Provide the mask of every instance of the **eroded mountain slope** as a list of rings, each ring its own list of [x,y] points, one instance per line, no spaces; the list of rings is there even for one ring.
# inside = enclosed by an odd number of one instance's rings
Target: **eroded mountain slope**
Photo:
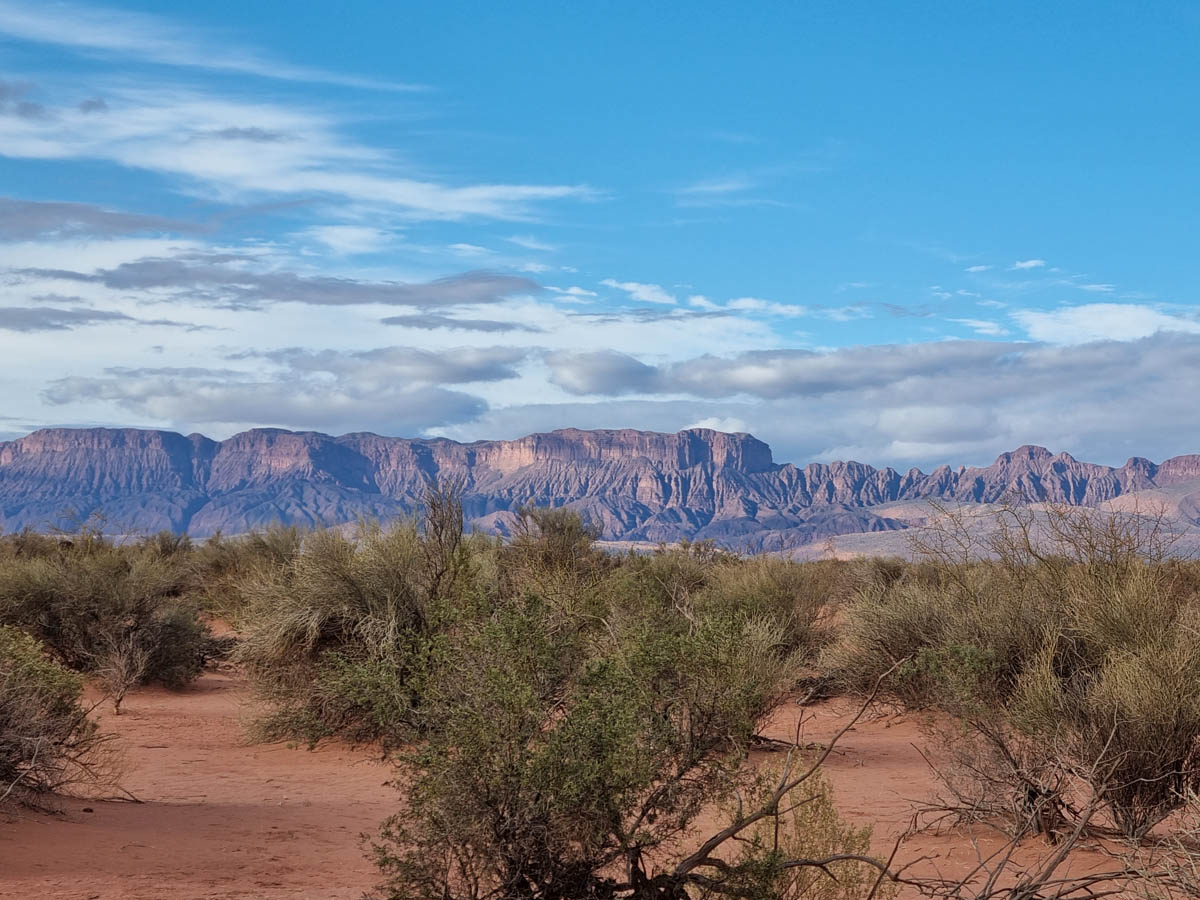
[[[222,441],[165,431],[126,429],[46,429],[0,446],[0,526],[45,528],[102,511],[111,531],[144,532],[167,529],[201,535],[240,532],[278,522],[329,526],[367,517],[387,519],[413,512],[430,481],[452,479],[463,485],[468,517],[477,527],[504,532],[511,522],[513,510],[524,504],[574,506],[601,526],[608,540],[644,542],[710,538],[723,545],[749,550],[778,550],[814,543],[833,535],[902,529],[903,518],[888,515],[887,504],[934,499],[959,503],[992,503],[1008,499],[1100,506],[1137,492],[1167,489],[1200,479],[1200,456],[1181,456],[1157,465],[1136,457],[1119,468],[1090,464],[1031,445],[1003,454],[989,467],[903,471],[851,462],[806,465],[776,464],[767,445],[750,435],[694,429],[672,434],[626,430],[585,431],[569,429],[507,441],[460,443],[443,439],[404,439],[361,433],[338,436],[257,428]]]

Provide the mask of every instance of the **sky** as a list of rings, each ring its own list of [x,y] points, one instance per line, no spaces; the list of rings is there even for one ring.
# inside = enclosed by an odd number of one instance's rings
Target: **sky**
[[[253,426],[490,440],[567,427],[747,431],[768,442],[781,463],[854,459],[878,465],[988,464],[998,453],[1032,442],[1105,464],[1200,451],[1200,229],[1199,6],[1179,3],[630,3],[237,2],[93,4],[0,0],[0,440],[52,425],[162,427],[221,438]]]

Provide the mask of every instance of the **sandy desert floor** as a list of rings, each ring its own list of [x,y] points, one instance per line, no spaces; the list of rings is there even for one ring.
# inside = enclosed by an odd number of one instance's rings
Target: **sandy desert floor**
[[[391,771],[366,752],[334,747],[311,751],[276,745],[247,745],[244,735],[245,685],[234,675],[207,672],[191,689],[177,692],[146,688],[127,697],[121,717],[102,714],[102,727],[121,736],[127,773],[120,782],[144,803],[65,801],[62,816],[23,814],[14,822],[0,821],[0,897],[124,900],[274,898],[355,899],[374,884],[375,872],[361,849],[360,834],[373,831],[397,807],[396,791],[384,785]]]
[[[66,800],[59,815],[23,813],[0,823],[0,897],[64,900],[276,900],[346,900],[363,896],[375,883],[375,872],[363,851],[362,838],[398,807],[396,791],[386,785],[391,771],[368,751],[332,746],[312,751],[280,745],[249,745],[244,739],[247,687],[234,673],[208,673],[186,692],[143,689],[126,698],[124,715],[101,714],[103,727],[118,735],[124,747],[128,772],[121,783],[143,803]],[[896,835],[908,827],[914,803],[929,798],[934,786],[929,768],[917,749],[925,740],[913,718],[866,719],[849,732],[825,766],[840,809],[849,821],[875,824],[875,852],[887,854]],[[897,861],[930,856],[920,867],[921,872],[963,873],[974,865],[977,849],[962,834],[917,836],[906,841]],[[845,723],[850,705],[835,701],[808,712],[803,739],[820,742]],[[783,709],[766,733],[785,740],[795,735],[798,707]],[[984,838],[984,848],[999,846],[997,838]],[[1037,840],[1028,852],[1039,853]]]

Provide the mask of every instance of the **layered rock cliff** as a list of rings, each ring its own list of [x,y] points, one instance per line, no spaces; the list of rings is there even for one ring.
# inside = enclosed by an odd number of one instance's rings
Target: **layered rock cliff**
[[[1001,455],[990,467],[899,471],[851,462],[797,466],[774,463],[769,446],[749,435],[694,429],[676,433],[562,430],[509,441],[456,442],[442,439],[402,439],[362,433],[338,436],[258,428],[219,442],[197,435],[135,429],[46,429],[0,446],[0,528],[57,526],[101,511],[113,532],[184,531],[199,535],[240,532],[278,522],[328,526],[367,517],[386,519],[413,512],[430,481],[450,478],[463,484],[468,518],[478,527],[504,532],[521,504],[570,505],[600,525],[610,540],[649,541],[711,538],[723,545],[755,550],[795,547],[830,535],[903,528],[903,523],[874,508],[898,501],[932,499],[955,502],[1042,501],[1095,506],[1125,494],[1200,479],[1200,456],[1182,456],[1158,465],[1137,457],[1118,468],[1087,463],[1031,445]]]

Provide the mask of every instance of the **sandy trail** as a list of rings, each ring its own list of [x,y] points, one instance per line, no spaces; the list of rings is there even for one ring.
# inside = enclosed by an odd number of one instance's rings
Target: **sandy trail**
[[[128,696],[120,718],[102,712],[102,727],[119,735],[125,751],[126,774],[121,783],[144,803],[65,801],[63,816],[20,814],[15,822],[0,821],[0,897],[112,900],[296,898],[335,900],[358,898],[375,883],[376,873],[361,849],[360,834],[373,832],[398,806],[396,791],[383,785],[391,771],[366,752],[334,747],[313,752],[276,745],[246,745],[242,725],[246,686],[234,675],[207,672],[192,688],[178,693],[146,688]]]

